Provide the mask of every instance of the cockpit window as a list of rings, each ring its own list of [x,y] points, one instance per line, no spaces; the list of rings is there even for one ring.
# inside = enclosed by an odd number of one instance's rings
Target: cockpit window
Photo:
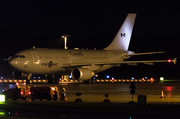
[[[21,58],[25,58],[25,56],[23,55],[16,55],[13,57],[18,58],[18,57]]]

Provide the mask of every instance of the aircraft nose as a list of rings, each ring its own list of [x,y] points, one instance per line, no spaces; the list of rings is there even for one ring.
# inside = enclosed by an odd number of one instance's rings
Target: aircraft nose
[[[14,67],[18,62],[16,60],[12,59],[9,61],[9,64]]]

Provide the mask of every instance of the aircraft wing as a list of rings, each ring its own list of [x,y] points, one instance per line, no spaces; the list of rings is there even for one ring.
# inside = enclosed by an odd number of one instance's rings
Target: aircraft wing
[[[109,62],[103,63],[107,65],[120,64],[133,64],[142,63],[150,65],[153,65],[153,63],[158,62],[174,62],[172,63],[176,64],[177,57],[172,60],[168,59],[170,60],[156,60],[142,61],[130,61],[116,62]],[[94,63],[97,64],[99,63]]]
[[[75,67],[86,66],[101,65],[109,65],[124,64],[133,65],[137,65],[137,63],[143,63],[149,65],[153,65],[153,63],[158,62],[173,62],[175,65],[176,63],[177,58],[175,58],[172,60],[168,59],[170,60],[156,60],[142,61],[129,61],[115,62],[101,62],[97,63],[99,62],[89,63],[81,63],[83,64],[79,63],[68,63],[60,65],[59,66],[61,67],[68,68],[72,67],[70,68]]]

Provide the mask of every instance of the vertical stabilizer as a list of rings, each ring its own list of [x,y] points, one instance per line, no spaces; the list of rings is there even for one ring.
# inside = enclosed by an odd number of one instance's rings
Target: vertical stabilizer
[[[111,43],[108,47],[104,48],[104,50],[126,50],[127,52],[129,45],[130,41],[133,28],[135,20],[136,14],[129,13],[131,14],[128,14],[124,22],[118,32],[115,37]]]

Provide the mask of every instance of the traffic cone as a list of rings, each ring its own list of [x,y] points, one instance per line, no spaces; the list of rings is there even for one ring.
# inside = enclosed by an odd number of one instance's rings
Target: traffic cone
[[[161,98],[166,98],[164,94],[163,95],[163,91],[162,91],[160,99]]]

